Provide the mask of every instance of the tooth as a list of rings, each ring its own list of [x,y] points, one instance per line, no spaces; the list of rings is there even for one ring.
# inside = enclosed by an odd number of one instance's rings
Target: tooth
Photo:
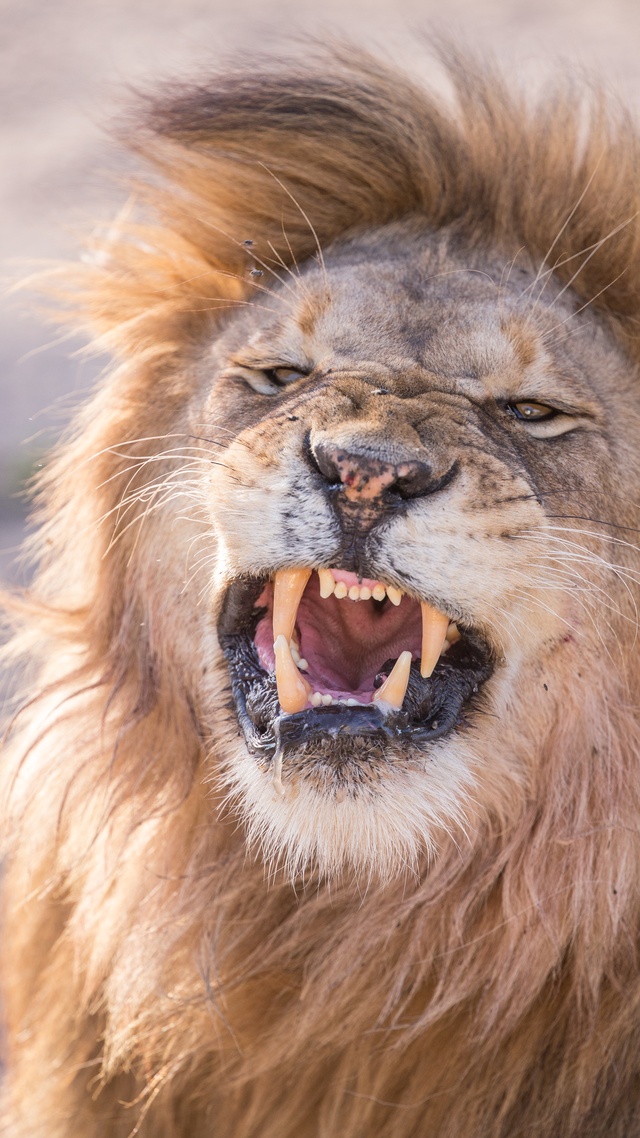
[[[358,585],[354,585],[349,588],[348,593],[349,599],[353,601],[360,601],[360,588]]]
[[[327,693],[322,695],[322,701],[323,705],[328,706],[333,703],[333,697]]]
[[[305,707],[311,690],[311,685],[300,674],[293,659],[286,637],[281,633],[276,639],[274,645],[277,688],[280,705],[284,712],[290,714],[300,711]]]
[[[336,584],[335,580],[330,569],[324,568],[318,570],[320,589],[320,594],[322,599],[326,599],[332,595],[333,595]]]
[[[293,637],[290,641],[290,648],[293,659],[298,664],[300,660],[300,655],[294,639]]]
[[[401,602],[402,596],[404,595],[402,591],[391,585],[386,587],[387,595],[389,599],[395,606],[399,606]]]
[[[303,658],[299,658],[296,662],[296,666],[297,666],[299,670],[304,671],[308,670],[309,665],[307,660]]]
[[[421,602],[422,616],[422,640],[421,677],[426,678],[431,676],[442,650],[449,624],[449,618],[425,602]]]
[[[404,650],[399,656],[390,674],[380,688],[373,694],[373,702],[381,701],[394,708],[400,709],[402,705],[406,692],[409,679],[412,660],[412,653]]]
[[[449,626],[447,630],[446,637],[447,641],[451,644],[455,643],[461,639],[461,635],[458,629],[456,624],[452,622]]]
[[[346,584],[343,582],[338,582],[335,587],[335,595],[337,599],[344,599],[348,594],[348,590]]]
[[[378,583],[372,590],[372,597],[377,601],[381,601],[385,599],[386,593],[384,586]]]
[[[288,645],[293,635],[298,607],[305,588],[311,574],[311,570],[304,568],[279,570],[276,574],[274,581],[273,622],[273,636],[275,641],[283,634]]]
[[[371,599],[372,594],[370,589],[363,585],[360,589],[360,600],[365,601]]]
[[[322,695],[320,692],[314,691],[310,697],[310,701],[312,706],[316,707],[322,704]]]

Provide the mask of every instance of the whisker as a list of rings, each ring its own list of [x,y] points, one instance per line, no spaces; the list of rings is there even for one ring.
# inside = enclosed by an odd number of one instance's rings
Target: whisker
[[[549,247],[542,260],[536,277],[521,295],[525,295],[528,291],[533,289],[540,279],[540,275],[542,268],[547,262],[555,247],[570,223],[583,201],[590,187],[593,182],[605,155],[604,148],[599,157],[594,165],[593,169],[584,187],[557,234]]]
[[[635,220],[639,211],[637,211],[623,222],[617,225],[595,244],[591,251],[570,279],[565,284],[560,291],[554,298],[550,306],[552,309],[574,282],[592,258],[606,242],[615,236]]]
[[[281,284],[283,288],[295,296],[296,294],[287,281],[282,278],[265,260],[259,257],[255,251],[251,248],[250,253],[253,260],[258,264],[276,280]],[[198,216],[197,220],[206,227],[221,235],[245,253],[249,252],[245,244],[209,220]],[[277,295],[267,288],[251,281],[246,284],[265,292],[271,297]]]
[[[315,240],[319,263],[321,267],[325,288],[326,296],[330,297],[331,291],[322,249],[317,233],[309,217],[301,205],[288,188],[266,164],[261,162],[259,163],[284,191],[298,210],[307,224],[314,239]]]

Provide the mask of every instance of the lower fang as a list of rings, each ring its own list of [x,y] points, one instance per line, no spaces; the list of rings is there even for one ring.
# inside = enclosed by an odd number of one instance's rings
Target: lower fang
[[[311,689],[310,685],[300,674],[292,656],[288,641],[282,633],[276,639],[274,645],[276,678],[278,697],[282,711],[288,714],[292,714],[301,711],[306,705]]]
[[[412,652],[405,651],[400,654],[390,674],[380,688],[373,694],[373,702],[385,705],[390,709],[399,710],[402,706],[408,685],[412,660]]]

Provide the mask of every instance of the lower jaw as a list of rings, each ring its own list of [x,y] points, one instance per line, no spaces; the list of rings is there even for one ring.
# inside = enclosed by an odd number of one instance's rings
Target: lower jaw
[[[413,665],[403,706],[399,710],[385,713],[376,705],[349,707],[336,704],[285,715],[280,709],[274,675],[266,675],[247,689],[243,683],[252,665],[253,645],[240,636],[221,637],[223,648],[229,664],[236,711],[249,751],[267,760],[294,751],[333,765],[341,762],[355,747],[360,756],[392,757],[411,754],[456,731],[466,729],[469,714],[477,704],[480,687],[491,675],[493,666],[487,654],[474,653],[462,642],[452,647],[429,679],[422,679],[417,662]]]

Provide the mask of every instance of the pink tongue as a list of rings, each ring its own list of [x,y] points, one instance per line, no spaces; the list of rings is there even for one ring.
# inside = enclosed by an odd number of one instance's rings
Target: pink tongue
[[[421,646],[421,615],[419,603],[405,596],[397,608],[387,601],[383,606],[371,601],[353,601],[320,598],[318,578],[314,572],[306,589],[299,607],[296,626],[299,639],[301,656],[307,660],[309,666],[305,676],[316,691],[330,694],[337,698],[355,698],[369,703],[374,690],[373,681],[387,659],[396,659],[403,650],[409,650],[418,659]],[[268,585],[257,604],[268,606],[268,612],[258,625],[255,640],[261,665],[268,671],[274,671],[272,615],[272,588]],[[346,584],[361,583],[355,575],[336,570],[333,575]]]

